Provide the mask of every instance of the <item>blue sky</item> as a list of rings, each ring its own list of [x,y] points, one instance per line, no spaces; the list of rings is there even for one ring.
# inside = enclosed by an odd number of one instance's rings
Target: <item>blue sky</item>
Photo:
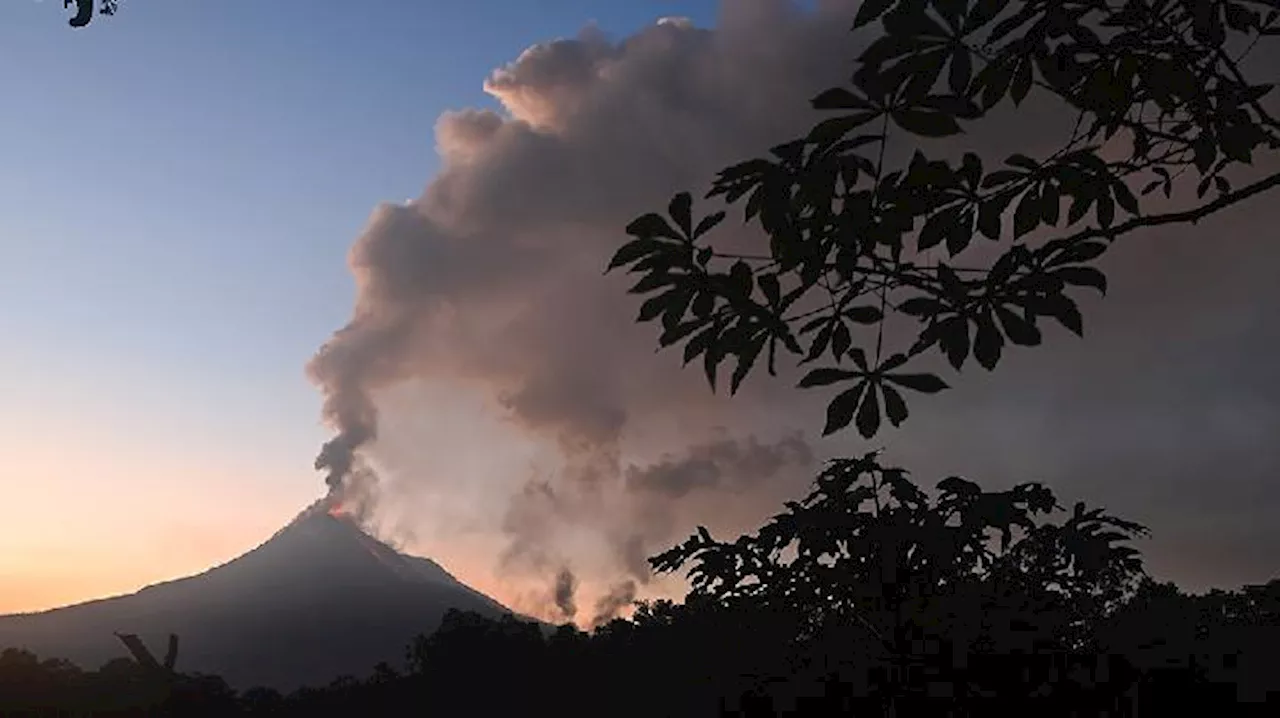
[[[250,501],[257,509],[239,512],[245,525],[198,556],[151,562],[153,573],[208,560],[261,538],[260,532],[318,494],[320,482],[308,465],[326,432],[318,423],[319,398],[302,373],[305,361],[349,315],[353,290],[344,255],[376,203],[416,196],[435,170],[432,125],[444,109],[493,105],[481,89],[486,75],[532,43],[575,34],[589,21],[618,36],[665,15],[684,15],[708,25],[716,12],[713,1],[513,0],[286,3],[257,0],[128,0],[117,17],[98,18],[85,30],[72,31],[56,0],[6,2],[0,29],[7,111],[0,116],[0,308],[0,437],[10,461],[0,477],[29,508],[28,519],[0,529],[0,553],[79,556],[55,518],[68,503],[83,502],[78,521],[108,522],[102,501],[127,494],[131,517],[84,528],[126,531],[163,513],[201,505],[211,521],[225,521],[231,502]],[[37,580],[0,563],[0,590]],[[144,553],[155,538],[138,529],[135,548]],[[155,487],[163,487],[164,502],[138,501]]]

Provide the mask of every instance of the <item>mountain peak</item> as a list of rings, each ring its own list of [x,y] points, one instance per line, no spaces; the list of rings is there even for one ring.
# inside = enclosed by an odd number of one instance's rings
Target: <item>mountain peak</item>
[[[342,673],[360,675],[382,660],[397,664],[412,636],[431,631],[450,607],[495,616],[511,612],[501,604],[460,582],[433,560],[404,554],[364,530],[352,515],[330,510],[323,500],[308,507],[266,541],[241,556],[199,574],[146,587],[135,593],[29,615],[0,616],[0,647],[25,646],[43,656],[67,658],[89,669],[120,655],[115,633],[137,634],[147,641],[162,641],[171,633],[181,636],[185,652],[178,660],[182,670],[220,674],[240,688],[258,684],[284,689],[325,682]]]

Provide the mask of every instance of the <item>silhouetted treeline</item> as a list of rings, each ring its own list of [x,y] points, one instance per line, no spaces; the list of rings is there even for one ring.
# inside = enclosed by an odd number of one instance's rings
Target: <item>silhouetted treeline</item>
[[[346,678],[286,695],[260,687],[237,694],[217,677],[182,676],[171,685],[159,685],[135,662],[121,657],[92,672],[13,648],[0,653],[0,714],[7,716],[103,715],[284,716],[416,714],[498,716],[522,714],[652,716],[887,714],[891,691],[898,716],[986,715],[1028,709],[1039,715],[1172,715],[1193,707],[1225,714],[1264,714],[1280,705],[1280,578],[1262,586],[1197,595],[1147,580],[1125,604],[1085,630],[1092,650],[1069,650],[1038,639],[1027,649],[1010,648],[1017,635],[1037,628],[1015,622],[989,630],[996,641],[974,640],[964,649],[955,641],[922,635],[910,639],[914,658],[905,666],[882,662],[861,644],[856,627],[808,638],[796,633],[799,617],[692,598],[687,604],[641,603],[631,619],[617,619],[589,634],[565,625],[547,634],[540,626],[512,618],[494,621],[471,613],[450,612],[437,633],[414,640],[401,667],[379,665],[367,679]]]

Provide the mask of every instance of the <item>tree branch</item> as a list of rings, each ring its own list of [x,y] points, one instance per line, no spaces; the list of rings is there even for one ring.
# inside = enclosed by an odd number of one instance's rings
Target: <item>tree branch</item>
[[[1224,208],[1272,188],[1280,186],[1280,172],[1267,178],[1238,190],[1221,195],[1212,201],[1190,210],[1135,218],[1121,224],[1106,229],[1099,227],[1090,228],[1065,238],[1065,242],[1074,243],[1094,238],[1105,238],[1113,240],[1120,235],[1142,228],[1189,222],[1195,224],[1207,216]]]

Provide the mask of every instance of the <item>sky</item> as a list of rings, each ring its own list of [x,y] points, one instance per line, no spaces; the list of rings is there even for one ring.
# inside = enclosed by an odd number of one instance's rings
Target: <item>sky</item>
[[[584,0],[522,0],[464,3],[370,0],[357,3],[321,3],[311,18],[294,17],[296,5],[239,0],[135,0],[82,31],[71,31],[57,1],[6,3],[0,37],[6,58],[0,72],[9,110],[0,119],[0,236],[0,331],[6,339],[0,357],[0,478],[13,511],[0,523],[0,611],[27,610],[124,590],[221,561],[262,540],[322,490],[310,463],[326,432],[319,422],[319,399],[302,366],[349,311],[353,290],[344,255],[376,202],[417,195],[436,167],[432,128],[445,109],[496,104],[482,91],[483,78],[534,42],[574,34],[590,20],[621,33],[670,13],[706,17],[714,9],[706,2],[613,3]]]
[[[853,51],[838,15],[849,0],[823,0],[817,15],[771,0],[612,2],[586,0],[320,3],[303,18],[286,3],[134,0],[76,33],[51,1],[7,3],[0,34],[9,111],[0,117],[0,333],[0,476],[8,509],[0,523],[0,612],[33,610],[116,593],[204,569],[253,547],[325,491],[312,459],[334,430],[322,423],[322,400],[375,397],[379,438],[367,450],[382,476],[375,520],[388,540],[438,559],[464,580],[516,606],[537,612],[556,570],[571,565],[593,599],[636,581],[635,557],[679,539],[699,520],[727,532],[749,528],[801,490],[819,457],[871,448],[849,436],[818,443],[823,397],[761,382],[731,401],[708,395],[699,376],[653,350],[655,336],[629,324],[636,306],[598,272],[631,216],[662,205],[670,193],[807,126],[806,98],[842,78]],[[1156,537],[1144,545],[1153,573],[1196,588],[1264,580],[1278,574],[1276,516],[1280,382],[1269,359],[1280,335],[1266,307],[1279,297],[1266,266],[1275,253],[1249,229],[1268,226],[1259,203],[1186,232],[1143,238],[1115,252],[1112,294],[1088,314],[1086,341],[1052,336],[1047,347],[1010,358],[993,377],[972,373],[886,439],[891,454],[928,484],[954,472],[996,485],[1029,479],[1151,525]],[[1205,235],[1224,250],[1204,254]]]

